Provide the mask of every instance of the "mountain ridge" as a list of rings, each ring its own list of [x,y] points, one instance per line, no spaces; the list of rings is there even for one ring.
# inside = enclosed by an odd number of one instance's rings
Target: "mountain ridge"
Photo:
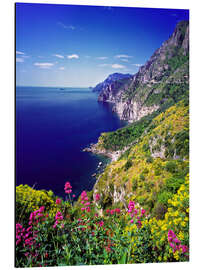
[[[128,79],[116,81],[114,81],[103,88],[98,97],[98,102],[109,102],[114,103],[113,111],[117,113],[120,119],[132,122],[137,121],[143,117],[155,111],[164,104],[171,101],[172,98],[176,102],[180,96],[185,94],[185,89],[189,88],[189,21],[180,21],[176,26],[174,31],[169,39],[164,42],[159,49],[157,49],[147,62],[141,67],[137,73]],[[181,72],[181,76],[177,75]]]

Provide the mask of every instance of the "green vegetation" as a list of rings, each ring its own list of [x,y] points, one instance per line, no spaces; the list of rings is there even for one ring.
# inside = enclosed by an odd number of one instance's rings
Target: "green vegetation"
[[[53,266],[72,265],[117,264],[157,262],[177,262],[189,260],[189,101],[188,70],[189,66],[188,55],[184,55],[180,45],[184,39],[187,23],[181,22],[177,27],[179,34],[179,39],[177,47],[170,45],[166,51],[166,57],[153,64],[151,72],[158,70],[160,66],[167,65],[156,77],[158,83],[154,85],[136,85],[136,89],[131,85],[122,98],[127,99],[133,99],[137,94],[145,107],[159,103],[160,108],[155,112],[134,123],[114,132],[104,133],[99,137],[98,148],[115,151],[126,149],[117,161],[110,163],[99,176],[91,193],[84,190],[78,200],[73,203],[72,188],[69,182],[65,183],[65,192],[68,197],[66,201],[55,196],[52,191],[36,190],[26,185],[16,186],[16,267],[25,267]],[[128,79],[115,82],[116,91],[130,84]]]
[[[115,151],[120,150],[132,143],[136,141],[136,139],[140,138],[140,137],[148,126],[150,125],[153,118],[159,114],[159,110],[155,112],[150,115],[144,117],[140,120],[123,128],[117,130],[113,132],[103,133],[99,139],[100,143],[100,147],[107,149],[105,150],[110,150]]]
[[[27,218],[25,208],[21,208],[21,218],[16,220],[16,267],[35,267],[56,266],[79,265],[114,264],[148,263],[165,261],[166,262],[189,261],[189,236],[188,231],[189,221],[188,214],[189,216],[188,178],[186,177],[183,183],[172,197],[168,195],[168,208],[163,208],[159,202],[156,208],[157,216],[162,216],[162,220],[151,217],[149,212],[137,205],[132,200],[128,201],[128,212],[123,208],[121,209],[116,206],[104,209],[104,204],[102,195],[96,192],[93,202],[87,192],[83,191],[78,201],[74,205],[71,198],[72,188],[69,182],[65,183],[69,197],[68,202],[55,197],[58,210],[53,217],[48,211],[55,212],[54,208],[47,208],[43,204],[50,201],[48,196],[45,200],[38,196],[42,191],[37,191],[27,186],[22,186],[17,187],[16,194],[21,195],[26,199],[27,205],[31,202],[29,197],[26,194],[28,188],[35,202],[38,201],[38,205],[35,211],[31,211],[30,216]],[[160,201],[165,200],[165,197],[158,196]]]
[[[145,130],[134,145],[131,146],[126,152],[122,154],[119,160],[109,165],[101,176],[95,188],[104,193],[106,197],[113,197],[105,187],[109,185],[112,185],[116,187],[117,191],[125,184],[125,194],[132,194],[142,206],[151,211],[156,218],[163,217],[168,206],[167,202],[177,191],[189,171],[189,140],[188,136],[189,130],[189,117],[188,104],[183,100],[173,106],[172,106],[152,119],[148,124]]]

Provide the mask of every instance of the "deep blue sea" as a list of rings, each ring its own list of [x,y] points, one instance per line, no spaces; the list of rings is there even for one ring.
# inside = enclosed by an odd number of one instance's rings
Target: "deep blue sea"
[[[16,185],[22,184],[35,185],[36,189],[52,189],[57,196],[64,196],[64,182],[70,181],[73,188],[73,192],[77,196],[84,190],[91,190],[95,182],[95,178],[91,176],[97,171],[99,162],[107,163],[108,159],[81,151],[91,143],[96,143],[99,136],[102,132],[113,131],[125,125],[125,123],[119,120],[116,114],[112,113],[110,105],[97,102],[97,94],[86,88],[66,88],[60,91],[60,88],[44,87],[16,87]]]

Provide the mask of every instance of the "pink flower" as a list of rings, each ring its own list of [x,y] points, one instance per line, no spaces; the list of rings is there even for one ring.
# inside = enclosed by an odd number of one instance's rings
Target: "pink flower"
[[[61,204],[61,199],[59,198],[56,199],[56,204],[59,205]]]
[[[74,194],[71,196],[74,198],[77,196]]]
[[[63,220],[63,217],[61,212],[59,211],[56,213],[55,220]]]
[[[132,219],[129,221],[132,223],[134,223],[134,220]]]
[[[130,213],[134,210],[135,204],[133,201],[130,201],[128,207],[129,210],[127,211]]]
[[[65,184],[64,191],[65,189],[65,193],[70,194],[72,191],[72,187],[70,183],[71,182],[66,182]]]
[[[115,212],[119,214],[121,212],[119,208],[117,208],[116,207]]]
[[[173,238],[177,237],[176,236],[175,233],[171,230],[168,231],[168,236],[169,236]]]
[[[188,247],[185,245],[180,245],[181,250],[182,248],[182,253],[184,253],[188,252]]]
[[[111,211],[110,209],[110,214],[113,215],[115,211],[114,210],[113,208]]]
[[[90,207],[87,207],[86,210],[88,212],[90,212]]]
[[[95,200],[98,201],[100,200],[100,194],[97,193],[95,196]]]
[[[142,209],[141,212],[142,215],[144,215],[146,211],[145,209]]]
[[[107,208],[106,213],[109,214],[110,212],[109,208],[108,210]]]
[[[87,206],[90,205],[90,202],[87,202],[83,205]]]
[[[174,241],[172,242],[176,243],[180,243],[182,242],[178,239],[176,238],[172,240]]]
[[[82,211],[85,211],[86,208],[82,207],[84,208],[81,208]]]
[[[104,222],[102,221],[101,222],[100,220],[99,225],[101,228],[104,224]]]
[[[69,194],[72,193],[72,189],[67,189],[69,190],[65,190],[65,193]]]
[[[43,206],[42,205],[39,209],[39,212],[42,213],[44,211],[45,207]]]
[[[134,209],[134,214],[137,215],[138,211],[137,209]]]

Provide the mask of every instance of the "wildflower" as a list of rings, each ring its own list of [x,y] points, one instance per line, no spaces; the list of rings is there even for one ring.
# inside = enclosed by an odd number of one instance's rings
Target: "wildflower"
[[[88,212],[90,212],[90,207],[87,207],[86,210]]]
[[[61,204],[61,199],[59,198],[56,199],[56,204],[59,205]]]
[[[137,221],[137,222],[139,226],[140,228],[142,224],[140,220]]]
[[[63,217],[61,212],[59,210],[56,214],[55,219],[55,224],[54,222],[53,228],[57,228],[56,227],[59,223],[60,220],[63,220]]]
[[[63,220],[63,217],[61,212],[59,210],[56,214],[55,219],[58,220]]]
[[[95,196],[95,200],[98,201],[100,200],[100,194],[97,193]]]
[[[112,249],[108,246],[104,248],[107,250],[105,251],[110,252],[111,250]]]
[[[71,196],[74,198],[77,196],[74,194]]]
[[[110,214],[113,215],[115,211],[114,210],[113,208],[111,211],[110,209]]]
[[[99,224],[100,228],[101,227],[104,225],[104,221],[100,221]]]
[[[130,201],[128,207],[129,210],[127,211],[130,213],[134,210],[135,204],[133,201]]]
[[[87,206],[90,205],[90,202],[87,202],[83,205]]]
[[[185,245],[180,245],[181,250],[182,248],[182,253],[184,253],[188,252],[188,247]]]
[[[65,184],[64,191],[65,189],[65,193],[70,194],[72,191],[72,187],[70,183],[68,182],[66,182]]]
[[[144,215],[146,211],[145,209],[142,209],[141,212],[142,215]]]
[[[118,207],[117,209],[116,207],[115,212],[119,214],[120,213],[120,209]]]

